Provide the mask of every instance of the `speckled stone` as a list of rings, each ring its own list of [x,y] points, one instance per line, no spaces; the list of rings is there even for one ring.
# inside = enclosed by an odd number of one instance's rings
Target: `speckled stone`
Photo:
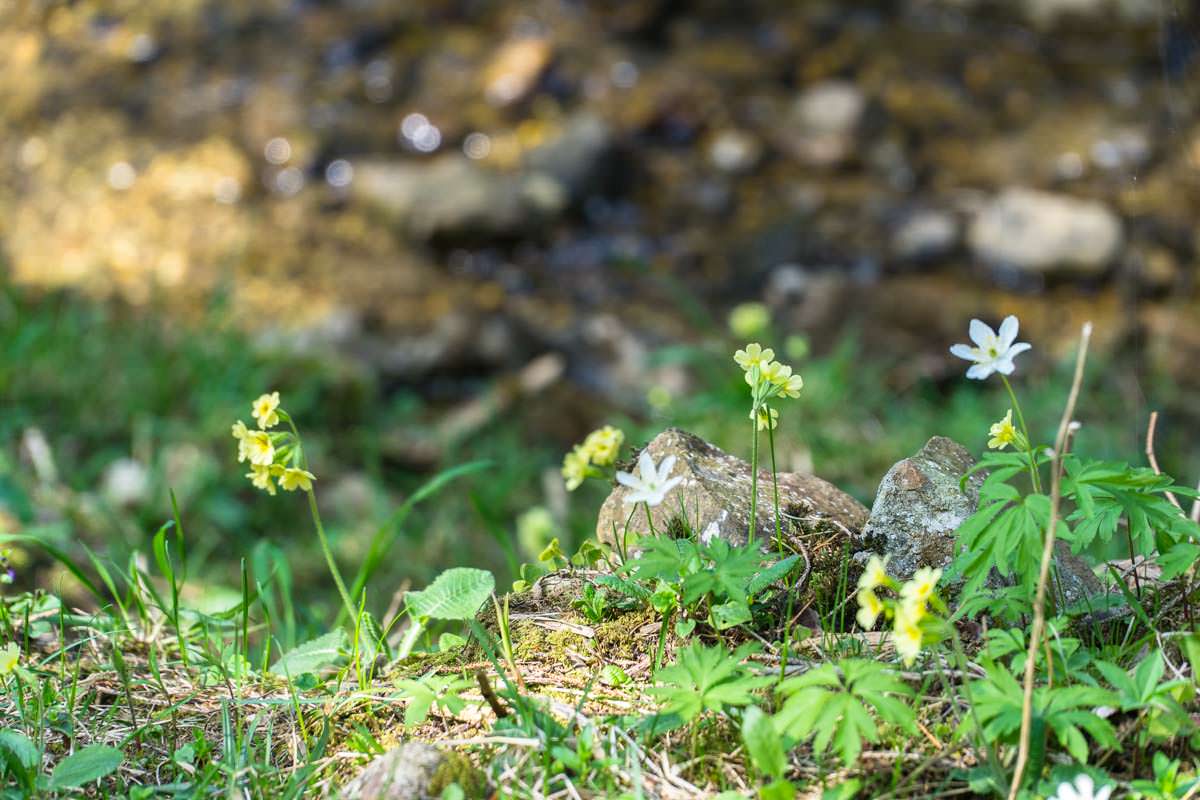
[[[895,464],[881,481],[868,521],[863,528],[858,557],[864,560],[869,552],[890,555],[889,573],[904,580],[922,566],[944,568],[952,562],[957,528],[977,510],[979,489],[986,475],[983,471],[975,472],[960,489],[961,478],[976,462],[967,449],[948,437],[934,436],[914,455]],[[1068,547],[1058,542],[1055,559],[1059,578],[1068,601],[1072,602],[1103,592],[1102,585],[1082,560],[1071,554]]]
[[[705,541],[717,536],[734,544],[744,544],[747,538],[751,491],[751,469],[748,463],[683,430],[671,427],[657,436],[645,447],[657,464],[672,454],[678,459],[671,476],[683,476],[683,480],[651,514],[656,532],[677,529],[681,518]],[[796,522],[785,526],[785,536],[805,534],[821,528],[856,533],[867,519],[866,509],[852,497],[831,484],[815,476],[796,473],[779,473],[780,509]],[[629,519],[630,530],[645,533],[647,528],[644,510],[623,503],[629,489],[617,485],[602,506],[597,523],[597,537],[612,544]],[[759,470],[756,538],[768,545],[773,539],[775,529],[772,482],[769,470]]]

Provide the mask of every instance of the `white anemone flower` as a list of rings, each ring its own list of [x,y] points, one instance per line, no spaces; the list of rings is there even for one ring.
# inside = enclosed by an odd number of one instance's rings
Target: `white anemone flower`
[[[662,503],[668,493],[683,480],[683,476],[669,477],[676,461],[675,455],[669,455],[656,467],[653,459],[647,451],[643,450],[639,457],[639,467],[640,477],[624,471],[617,471],[616,480],[631,490],[624,498],[624,504],[633,504],[644,502],[649,506],[656,506]]]
[[[1106,786],[1096,789],[1093,779],[1085,773],[1081,773],[1075,779],[1073,783],[1065,782],[1060,784],[1052,800],[1107,800],[1112,792],[1112,786]]]
[[[1031,348],[1031,344],[1015,341],[1018,334],[1019,322],[1015,316],[1010,315],[1003,320],[998,333],[979,319],[970,320],[969,336],[976,346],[972,347],[965,344],[954,344],[949,351],[958,357],[975,363],[966,372],[967,378],[983,380],[996,371],[1005,376],[1011,374],[1015,368],[1013,357]]]

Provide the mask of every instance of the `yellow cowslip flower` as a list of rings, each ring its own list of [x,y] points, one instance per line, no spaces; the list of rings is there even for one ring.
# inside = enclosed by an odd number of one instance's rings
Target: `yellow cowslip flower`
[[[234,438],[238,440],[238,459],[239,463],[244,462],[249,456],[247,444],[247,438],[250,432],[244,422],[238,420],[232,427],[232,434]]]
[[[581,447],[577,445],[573,450],[567,453],[564,457],[561,473],[565,480],[565,484],[568,491],[573,491],[580,486],[586,477],[589,464],[589,460]]]
[[[1005,417],[991,426],[989,432],[991,437],[986,445],[991,449],[1002,449],[1010,444],[1016,444],[1018,433],[1012,423],[1013,409],[1009,409]]]
[[[901,597],[912,602],[924,604],[932,594],[936,585],[942,574],[942,570],[924,567],[916,571],[910,580],[900,590]]]
[[[624,442],[625,436],[623,432],[611,426],[604,426],[588,435],[583,444],[583,451],[588,457],[591,463],[602,466],[609,466],[616,462],[620,448]]]
[[[315,476],[306,470],[297,468],[287,467],[283,471],[279,478],[279,483],[280,487],[288,491],[294,491],[297,489],[301,489],[305,491],[311,491],[312,487],[312,481],[315,480]]]
[[[878,598],[872,590],[864,589],[857,592],[857,600],[859,607],[856,617],[858,624],[865,630],[873,629],[879,616],[884,610],[883,602]]]
[[[789,374],[783,381],[778,383],[781,394],[793,399],[798,398],[804,385],[802,377],[797,374]]]
[[[773,430],[777,428],[779,413],[777,409],[772,408],[765,406],[760,406],[756,412],[752,410],[749,416],[750,419],[757,420],[757,431],[763,431],[768,429]]]
[[[20,654],[20,647],[14,642],[10,641],[0,652],[0,676],[7,675],[14,671],[18,663]]]
[[[256,488],[263,490],[273,496],[276,494],[276,489],[273,479],[274,468],[270,465],[262,465],[252,464],[250,473],[245,474]]]
[[[865,569],[858,582],[859,590],[871,591],[879,587],[891,584],[891,580],[886,571],[888,561],[891,556],[885,556],[881,558],[877,555],[872,555],[869,560]]]
[[[280,393],[276,391],[271,393],[262,395],[252,403],[252,416],[257,420],[260,429],[266,430],[278,425],[280,420],[277,412],[280,402]]]
[[[894,645],[898,654],[902,659],[906,666],[910,666],[915,660],[920,651],[923,636],[920,624],[920,618],[913,615],[914,609],[907,604],[901,604],[896,614],[893,627]]]
[[[755,366],[762,367],[772,361],[775,352],[769,348],[763,348],[757,343],[750,343],[742,350],[735,351],[734,359],[747,373]]]
[[[273,463],[275,454],[274,446],[269,434],[264,431],[248,431],[246,435],[241,441],[241,445],[244,449],[245,455],[252,465],[263,466],[269,466]],[[243,450],[239,447],[239,456]]]
[[[791,367],[780,362],[776,361],[770,361],[760,366],[760,375],[763,380],[773,384],[778,384],[790,377],[791,373]]]

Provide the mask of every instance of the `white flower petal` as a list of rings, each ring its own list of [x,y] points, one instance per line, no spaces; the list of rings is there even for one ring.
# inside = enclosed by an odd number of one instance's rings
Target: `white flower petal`
[[[1082,798],[1086,798],[1090,800],[1094,797],[1094,783],[1091,777],[1085,773],[1081,773],[1075,778],[1074,786],[1076,793]]]
[[[966,344],[956,344],[950,347],[950,353],[955,356],[966,360],[975,361],[978,355],[978,351]]]
[[[670,476],[677,459],[675,455],[669,455],[664,459],[660,465],[656,476],[658,481],[664,481]]]
[[[1016,339],[1019,327],[1019,322],[1016,316],[1010,314],[1002,322],[999,329],[998,334],[1001,349],[1007,349]]]
[[[1076,791],[1073,785],[1068,782],[1064,782],[1059,785],[1053,800],[1081,800],[1080,796]]]
[[[998,358],[993,362],[994,370],[1006,376],[1012,374],[1015,368],[1015,366],[1010,356],[1005,355]]]
[[[1110,785],[1102,788],[1094,794],[1094,800],[1108,800],[1114,788]]]
[[[974,343],[982,349],[989,339],[995,338],[995,333],[991,327],[987,325],[979,319],[972,319],[969,326],[969,336]]]
[[[615,476],[617,482],[627,487],[634,488],[640,486],[640,481],[635,476],[630,473],[622,471],[618,471]]]
[[[1017,355],[1031,349],[1031,344],[1022,342],[1020,343],[1016,343],[1007,348],[1007,355],[1010,359],[1016,355]]]
[[[987,378],[994,370],[993,364],[990,362],[976,364],[970,367],[965,376],[970,379],[982,380]]]
[[[647,450],[643,450],[639,457],[639,469],[641,480],[645,482],[652,481],[656,475],[656,471],[653,459]]]

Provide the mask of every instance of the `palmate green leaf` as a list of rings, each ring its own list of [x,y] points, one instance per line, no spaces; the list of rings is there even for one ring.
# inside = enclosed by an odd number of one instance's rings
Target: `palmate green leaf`
[[[852,765],[860,753],[863,741],[878,742],[879,731],[871,710],[882,720],[910,732],[915,731],[915,714],[905,700],[912,698],[912,691],[883,665],[862,659],[846,659],[834,664],[824,664],[802,675],[784,681],[779,688],[779,693],[787,698],[774,720],[777,728],[798,742],[811,738],[814,751],[819,753],[831,748],[835,750],[846,766]]]
[[[672,583],[698,570],[701,566],[699,546],[690,539],[674,539],[664,536],[651,536],[640,539],[637,546],[641,552],[623,565],[620,571],[638,580],[651,582],[661,580]]]
[[[746,644],[731,653],[721,645],[706,647],[694,640],[688,647],[679,651],[675,663],[655,673],[656,686],[650,688],[650,693],[662,702],[661,715],[678,715],[684,723],[690,721],[706,710],[720,713],[727,708],[747,706],[754,701],[754,692],[772,681],[769,677],[753,675],[743,661],[758,648]]]
[[[455,716],[462,711],[466,704],[460,693],[474,685],[471,681],[457,675],[439,676],[431,672],[417,679],[400,679],[395,682],[400,692],[409,702],[405,709],[405,724],[410,727],[419,725],[425,722],[435,704]]]
[[[494,576],[489,571],[469,568],[453,568],[442,572],[426,590],[409,592],[405,598],[410,612],[419,620],[437,619],[442,620],[472,620],[481,606],[491,595],[495,588]]]

